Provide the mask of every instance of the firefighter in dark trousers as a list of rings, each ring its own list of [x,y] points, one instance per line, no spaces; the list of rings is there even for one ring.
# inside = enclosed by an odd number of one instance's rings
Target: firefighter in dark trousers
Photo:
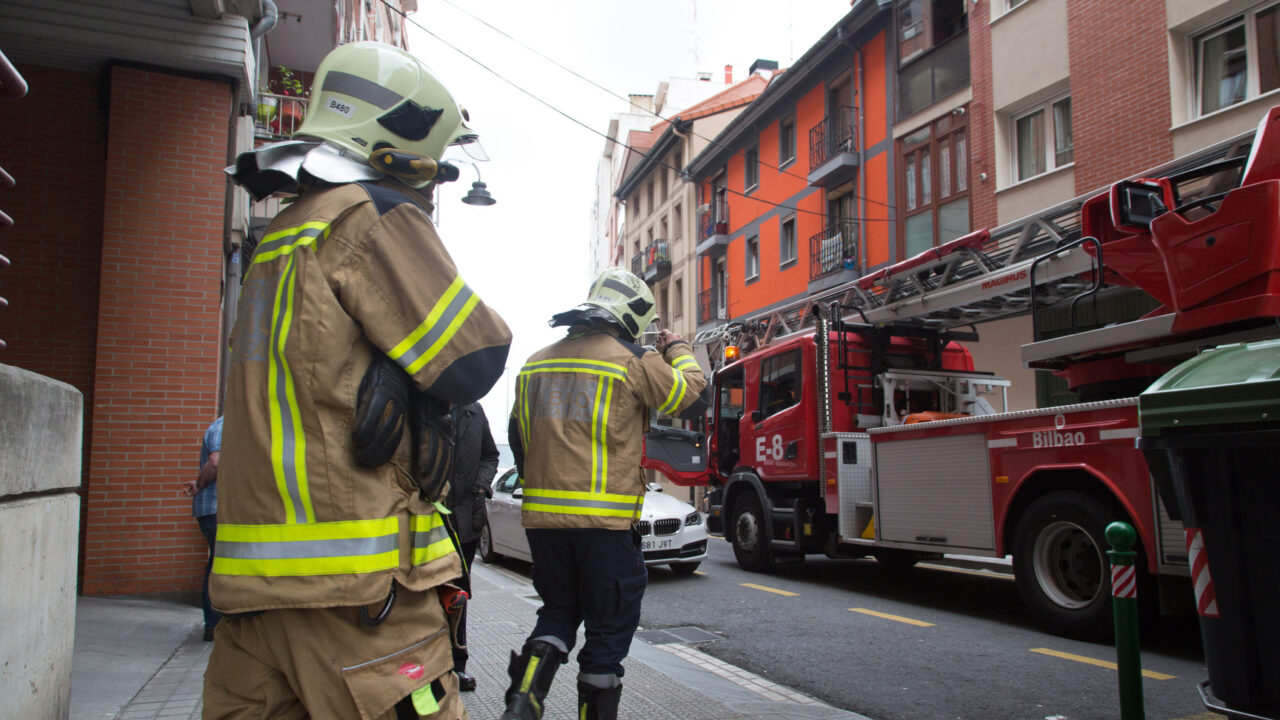
[[[467,571],[457,584],[464,590],[471,594],[469,570],[476,552],[480,532],[486,521],[485,498],[492,497],[491,484],[496,473],[500,456],[493,438],[486,415],[478,402],[463,406],[454,406],[453,413],[456,434],[453,475],[445,504],[451,512]],[[464,606],[457,628],[458,646],[453,649],[454,670],[461,691],[474,691],[477,681],[465,671],[469,657],[466,635],[466,611]]]
[[[523,483],[522,517],[531,550],[533,583],[543,603],[534,629],[518,655],[512,651],[504,720],[538,720],[557,667],[566,661],[580,624],[586,624],[586,640],[578,655],[579,720],[608,720],[617,717],[625,658],[638,623],[647,578],[636,525],[646,489],[640,465],[643,437],[651,410],[685,418],[700,417],[707,407],[706,382],[688,344],[665,328],[658,335],[656,352],[635,343],[656,317],[653,296],[645,283],[627,271],[613,267],[596,278],[584,303],[551,319],[552,326],[568,326],[567,336],[530,357],[519,373],[509,435]]]
[[[243,154],[229,172],[258,199],[279,191],[297,197],[273,219],[251,257],[232,334],[219,481],[219,521],[210,590],[214,606],[223,612],[204,679],[203,718],[310,718],[314,720],[456,720],[469,717],[457,694],[446,601],[458,595],[448,584],[461,575],[461,560],[439,509],[447,488],[453,443],[451,404],[474,402],[488,391],[503,371],[511,336],[504,322],[466,286],[431,223],[431,184],[444,178],[439,161],[447,146],[474,141],[463,111],[420,61],[398,48],[378,43],[353,43],[335,48],[318,67],[309,112],[295,139]]]

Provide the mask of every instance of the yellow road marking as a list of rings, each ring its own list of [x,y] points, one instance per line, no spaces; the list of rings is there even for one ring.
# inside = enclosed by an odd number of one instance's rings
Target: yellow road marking
[[[1032,648],[1031,652],[1050,656],[1114,670],[1118,669],[1116,663],[1044,648]],[[1176,676],[1148,670],[1142,670],[1142,676],[1158,680],[1176,679]]]
[[[863,608],[849,608],[850,611],[904,623],[922,627],[931,627],[935,624],[918,620],[871,610]]]
[[[785,596],[798,596],[798,593],[795,593],[783,590],[768,587],[751,583],[741,583],[741,586]]]
[[[918,567],[963,574],[968,574],[983,577],[1000,579],[1013,580],[1014,576],[1010,574],[987,571],[983,571],[950,567],[925,563],[920,563]]]

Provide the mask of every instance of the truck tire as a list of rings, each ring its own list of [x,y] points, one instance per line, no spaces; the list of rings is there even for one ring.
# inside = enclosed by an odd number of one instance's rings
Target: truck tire
[[[1112,518],[1105,505],[1095,498],[1077,492],[1060,491],[1047,494],[1029,505],[1017,524],[1013,546],[1013,564],[1018,590],[1034,620],[1050,632],[1061,636],[1090,641],[1103,641],[1113,634],[1112,610],[1105,530]]]
[[[744,569],[756,572],[765,572],[773,567],[773,559],[766,535],[766,520],[759,500],[755,493],[750,491],[743,494],[734,504],[734,516],[731,526],[727,528],[737,562]]]
[[[502,556],[494,551],[490,527],[486,524],[482,526],[478,543],[478,549],[481,559],[487,564],[492,564],[497,562]]]

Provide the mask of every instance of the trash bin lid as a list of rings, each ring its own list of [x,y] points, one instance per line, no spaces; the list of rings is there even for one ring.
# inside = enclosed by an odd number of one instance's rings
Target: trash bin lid
[[[1261,423],[1280,425],[1280,339],[1260,342],[1225,345],[1202,353],[1169,371],[1142,393],[1139,399],[1139,415],[1141,432],[1144,437],[1158,436],[1167,431],[1210,426]]]

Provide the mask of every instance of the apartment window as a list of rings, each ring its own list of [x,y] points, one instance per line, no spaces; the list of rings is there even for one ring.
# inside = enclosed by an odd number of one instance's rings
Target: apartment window
[[[966,114],[949,114],[899,140],[902,163],[900,195],[905,201],[905,220],[902,226],[899,247],[900,257],[908,258],[933,247],[969,233],[969,177]]]
[[[1049,102],[1014,118],[1013,124],[1014,136],[1014,153],[1017,181],[1025,180],[1073,162],[1073,142],[1071,118],[1071,98],[1067,97]]]
[[[1202,116],[1280,87],[1280,5],[1272,5],[1254,9],[1194,37],[1198,112]]]
[[[682,317],[683,295],[683,289],[682,280],[678,279],[674,281],[674,293],[672,310],[671,314],[673,319],[678,319]]]
[[[660,177],[661,186],[660,191],[660,197],[663,202],[667,200],[669,192],[669,179],[668,170],[664,168],[659,169]]]
[[[781,221],[779,238],[780,260],[780,267],[784,267],[795,262],[797,258],[797,245],[795,216],[791,216]]]
[[[896,7],[898,26],[900,117],[906,117],[969,85],[968,17],[966,0],[901,0]]]
[[[677,242],[681,240],[683,235],[683,221],[682,204],[676,204],[673,211],[674,225],[674,234],[673,241]]]
[[[744,186],[747,191],[752,190],[758,185],[759,179],[758,147],[752,147],[746,151],[745,155],[744,170]]]
[[[652,214],[656,207],[655,203],[654,184],[652,180],[647,183],[646,191],[647,199],[647,210],[648,214]]]
[[[780,122],[779,131],[779,166],[780,168],[794,161],[796,152],[796,135],[795,118],[792,116],[785,119]]]
[[[746,239],[745,246],[745,275],[748,282],[758,278],[760,273],[759,258],[759,240],[757,235]]]

